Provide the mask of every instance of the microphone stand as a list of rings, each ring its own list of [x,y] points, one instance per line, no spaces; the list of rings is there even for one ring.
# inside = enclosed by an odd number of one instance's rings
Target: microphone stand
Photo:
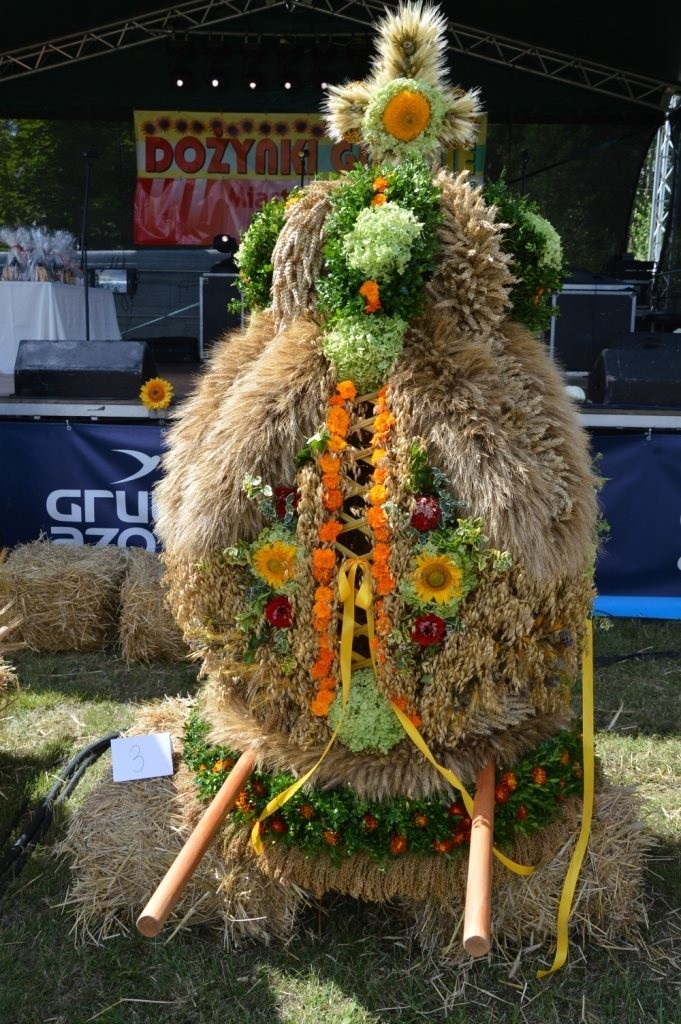
[[[81,268],[83,276],[85,304],[85,337],[88,342],[90,337],[89,294],[88,265],[87,256],[88,234],[88,215],[91,169],[91,161],[99,156],[96,150],[88,150],[83,153],[86,160],[86,170],[82,224],[81,241]]]

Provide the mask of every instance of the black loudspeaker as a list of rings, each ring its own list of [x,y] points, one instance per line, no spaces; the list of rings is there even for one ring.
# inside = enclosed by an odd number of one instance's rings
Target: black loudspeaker
[[[599,355],[589,376],[587,396],[591,402],[601,405],[608,404],[665,408],[681,407],[681,352],[659,347],[652,348],[604,349]]]
[[[14,370],[15,397],[40,398],[115,399],[137,398],[141,387],[149,379],[158,375],[156,364],[146,342],[113,340],[20,340]]]
[[[589,372],[598,356],[599,352],[610,344],[611,337],[617,334],[632,331],[635,325],[635,292],[623,286],[603,285],[585,286],[567,285],[556,297],[558,314],[552,319],[550,333],[550,347],[553,356],[566,371]]]
[[[200,287],[200,345],[202,357],[211,346],[227,331],[240,326],[243,322],[242,314],[230,312],[228,305],[232,299],[240,300],[240,294],[236,284],[237,274],[203,274],[199,279]]]

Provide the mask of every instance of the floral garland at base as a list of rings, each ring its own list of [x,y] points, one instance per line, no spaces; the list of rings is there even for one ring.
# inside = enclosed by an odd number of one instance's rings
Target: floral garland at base
[[[425,856],[455,857],[469,841],[471,821],[462,802],[435,797],[419,800],[398,797],[380,802],[363,799],[346,786],[328,790],[296,793],[272,816],[259,824],[265,842],[282,842],[312,854],[326,852],[336,863],[363,850],[379,861],[393,859],[407,852]],[[517,835],[529,835],[547,826],[560,815],[561,804],[569,797],[582,795],[582,753],[581,736],[577,728],[554,735],[518,761],[512,771],[497,771],[495,793],[495,846],[507,849]],[[185,724],[184,761],[193,773],[200,799],[209,801],[218,791],[240,755],[224,746],[212,746],[206,741],[210,725],[192,711]],[[295,782],[294,775],[255,771],[239,795],[232,812],[233,822],[250,830],[268,803]]]

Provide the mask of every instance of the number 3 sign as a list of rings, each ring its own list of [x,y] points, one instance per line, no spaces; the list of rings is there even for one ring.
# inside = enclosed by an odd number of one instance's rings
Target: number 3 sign
[[[114,782],[120,782],[164,776],[173,774],[171,735],[168,733],[115,738],[111,742],[111,751]]]

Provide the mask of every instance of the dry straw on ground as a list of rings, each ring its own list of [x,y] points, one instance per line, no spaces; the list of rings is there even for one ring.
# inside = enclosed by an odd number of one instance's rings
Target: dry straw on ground
[[[383,867],[364,857],[350,859],[338,871],[326,857],[308,858],[282,844],[267,849],[262,858],[256,858],[241,830],[237,835],[228,824],[201,863],[191,885],[168,922],[167,933],[201,924],[220,930],[227,945],[285,939],[292,931],[297,908],[329,892],[346,892],[363,900],[389,900],[404,910],[411,930],[427,953],[456,961],[468,961],[460,940],[465,868],[457,863],[396,861]],[[99,941],[131,927],[202,813],[190,772],[181,763],[173,777],[121,785],[104,779],[74,816],[59,852],[71,859],[74,880],[64,906],[75,916],[74,931],[82,938]],[[572,936],[608,948],[643,947],[646,913],[642,895],[643,859],[649,845],[636,820],[635,802],[630,792],[606,784],[598,794],[588,854],[581,870],[571,918]],[[510,854],[538,868],[529,880],[495,867],[493,929],[497,949],[514,954],[531,940],[553,948],[557,908],[579,825],[580,803],[572,800],[565,808],[565,819],[538,835],[521,841]],[[134,728],[134,733],[170,731],[177,752],[191,701],[174,699],[144,708]],[[420,874],[429,874],[425,887]]]
[[[18,679],[14,667],[6,661],[3,656],[24,646],[13,639],[20,621],[13,613],[12,602],[0,607],[0,711],[7,702],[10,693],[18,688]]]
[[[189,650],[165,602],[166,591],[163,582],[163,564],[157,555],[140,548],[132,548],[127,551],[127,571],[122,583],[120,597],[119,639],[122,653],[127,662],[150,662],[154,660],[181,660],[189,655]]]
[[[52,544],[44,539],[15,547],[0,568],[0,601],[11,600],[21,621],[16,631],[16,639],[36,651],[95,650],[115,640],[118,627],[118,609],[120,590],[126,567],[125,551],[114,547],[96,547]]]

